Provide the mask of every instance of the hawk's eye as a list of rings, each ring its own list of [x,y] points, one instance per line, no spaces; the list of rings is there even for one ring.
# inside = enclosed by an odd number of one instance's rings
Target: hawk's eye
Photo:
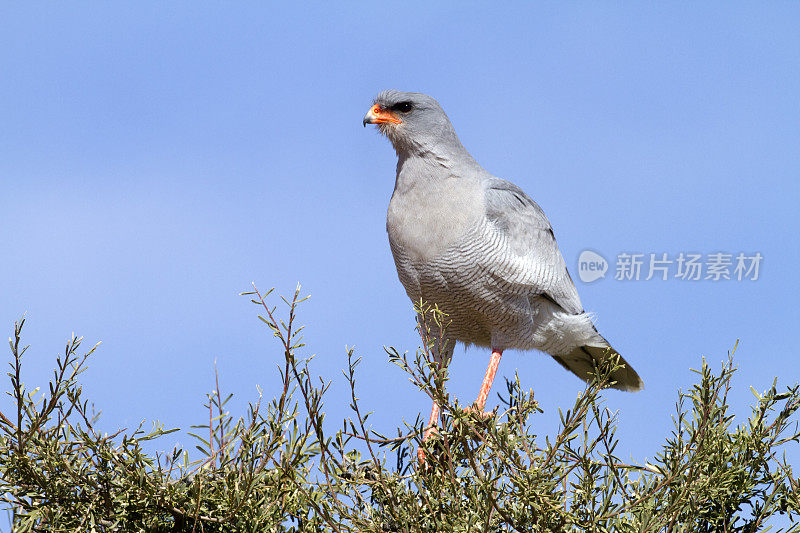
[[[406,113],[412,110],[413,109],[413,105],[412,103],[408,101],[404,101],[397,104],[393,106],[393,109],[398,111],[401,112]]]

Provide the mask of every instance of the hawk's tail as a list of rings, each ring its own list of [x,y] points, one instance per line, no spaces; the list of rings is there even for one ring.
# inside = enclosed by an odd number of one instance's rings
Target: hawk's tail
[[[635,370],[625,360],[622,356],[607,344],[606,346],[584,346],[577,348],[565,355],[553,355],[554,359],[567,369],[585,381],[591,380],[595,372],[595,367],[612,357],[619,357],[619,367],[610,376],[614,383],[611,388],[632,392],[641,391],[645,385]]]

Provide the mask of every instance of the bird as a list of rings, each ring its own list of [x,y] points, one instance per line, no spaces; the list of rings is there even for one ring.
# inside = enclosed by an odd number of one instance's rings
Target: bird
[[[636,392],[644,387],[639,375],[596,329],[592,316],[584,310],[545,213],[519,186],[488,173],[467,151],[437,99],[421,93],[386,90],[379,93],[363,119],[363,125],[372,124],[390,141],[398,157],[394,190],[388,206],[386,229],[399,280],[412,301],[436,305],[448,318],[443,349],[433,351],[436,364],[447,366],[457,342],[489,348],[492,356],[472,410],[489,417],[483,410],[504,350],[540,350],[584,381],[590,380],[598,363],[617,356],[619,367],[611,374],[612,388]],[[422,439],[427,440],[438,426],[440,408],[435,401]]]

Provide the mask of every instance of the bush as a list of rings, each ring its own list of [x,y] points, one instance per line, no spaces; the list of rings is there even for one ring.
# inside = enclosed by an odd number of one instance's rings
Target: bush
[[[80,355],[82,339],[73,337],[56,363],[55,374],[43,394],[24,388],[21,372],[26,347],[20,346],[24,319],[15,324],[11,347],[10,391],[16,412],[0,413],[0,500],[10,512],[14,531],[563,531],[760,531],[776,513],[787,530],[800,531],[800,485],[781,451],[799,438],[796,416],[800,401],[798,385],[778,393],[775,384],[758,397],[749,420],[735,427],[727,400],[734,368],[732,357],[715,374],[704,360],[695,387],[678,395],[673,430],[653,463],[629,464],[616,456],[616,418],[603,404],[602,394],[614,365],[601,369],[561,417],[559,433],[540,439],[532,422],[540,411],[532,392],[524,392],[518,379],[508,382],[499,412],[487,420],[460,407],[445,393],[446,374],[431,364],[435,344],[426,325],[444,319],[437,310],[418,306],[422,346],[412,358],[387,348],[390,360],[404,369],[413,383],[442,406],[442,426],[424,446],[427,460],[421,464],[415,459],[424,429],[422,420],[398,429],[393,439],[372,431],[355,391],[358,359],[350,349],[345,376],[350,385],[352,414],[334,434],[324,422],[323,399],[330,384],[311,374],[311,358],[299,358],[302,328],[297,326],[298,287],[282,321],[258,289],[249,293],[284,354],[279,397],[251,402],[246,415],[235,420],[224,410],[227,401],[218,390],[208,396],[209,423],[192,427],[203,458],[192,461],[186,449],[147,456],[141,444],[177,430],[160,426],[101,436],[78,380],[96,346]]]

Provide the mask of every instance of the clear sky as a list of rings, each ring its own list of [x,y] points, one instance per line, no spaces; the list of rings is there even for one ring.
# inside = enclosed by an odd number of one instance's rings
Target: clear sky
[[[621,454],[640,461],[653,456],[669,434],[677,389],[692,385],[703,355],[718,366],[738,338],[738,373],[731,396],[737,414],[746,417],[754,388],[798,382],[798,201],[800,197],[800,4],[762,4],[512,3],[501,10],[484,3],[317,4],[313,6],[215,3],[4,4],[0,9],[0,227],[0,327],[11,333],[14,319],[27,312],[27,383],[43,386],[72,331],[102,345],[83,378],[85,394],[103,411],[102,426],[108,431],[156,418],[172,427],[203,423],[205,393],[212,389],[215,358],[224,392],[235,392],[234,415],[263,387],[268,398],[275,394],[280,351],[247,299],[236,295],[255,283],[289,295],[299,280],[311,298],[300,311],[316,372],[335,381],[326,402],[331,431],[347,413],[345,344],[362,356],[359,396],[380,430],[387,431],[431,409],[427,399],[389,362],[383,345],[413,352],[417,345],[412,308],[396,276],[385,232],[385,212],[394,184],[395,156],[387,140],[360,123],[377,91],[388,88],[426,92],[439,99],[467,148],[486,169],[521,186],[547,212],[586,309],[596,313],[598,328],[641,374],[647,388],[637,395],[608,391],[606,404],[619,411]],[[559,407],[570,406],[583,383],[539,353],[509,352],[502,360],[498,383],[518,370],[524,386],[533,388],[545,411],[537,420],[543,434],[555,431]],[[676,280],[645,279],[649,254],[717,254],[762,255],[758,280]],[[449,390],[466,403],[473,401],[489,357],[484,349],[456,350]],[[586,284],[577,277],[578,254],[590,248],[609,262],[607,277]],[[646,254],[642,280],[614,280],[620,253]],[[192,441],[183,433],[162,441],[163,448]]]

